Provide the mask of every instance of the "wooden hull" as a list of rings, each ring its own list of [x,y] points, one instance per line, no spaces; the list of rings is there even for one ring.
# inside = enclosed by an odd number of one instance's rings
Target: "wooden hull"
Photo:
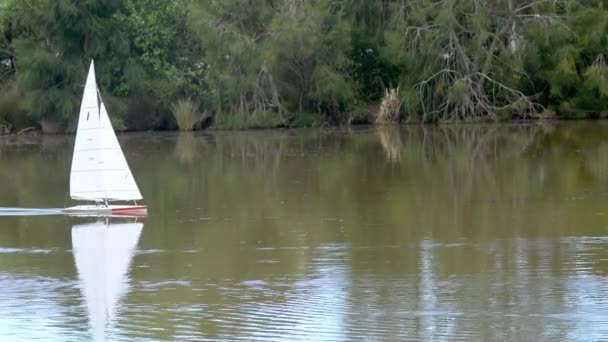
[[[95,216],[130,217],[147,217],[147,206],[143,205],[80,205],[66,208],[62,211],[65,215],[74,216]]]

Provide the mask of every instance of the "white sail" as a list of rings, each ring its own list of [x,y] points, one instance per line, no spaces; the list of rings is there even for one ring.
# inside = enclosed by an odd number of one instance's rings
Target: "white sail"
[[[142,196],[136,184],[113,129],[105,107],[99,95],[96,82],[94,63],[91,63],[83,95],[79,117],[70,177],[70,195],[72,199],[97,201],[112,200],[140,200]]]
[[[129,223],[113,224],[101,222],[76,225],[72,227],[72,249],[79,277],[81,291],[85,300],[91,326],[95,340],[104,340],[107,328],[113,323],[118,302],[129,290],[128,270],[135,251],[143,227],[143,223]]]

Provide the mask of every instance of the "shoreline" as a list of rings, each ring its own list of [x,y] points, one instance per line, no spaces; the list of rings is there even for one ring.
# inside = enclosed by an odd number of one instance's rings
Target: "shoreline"
[[[116,133],[121,135],[126,134],[149,133],[190,133],[213,132],[235,132],[258,131],[281,131],[299,129],[308,129],[329,130],[350,128],[397,127],[455,127],[485,125],[521,125],[544,124],[555,124],[581,122],[604,122],[608,123],[606,118],[532,118],[528,119],[496,120],[474,120],[448,121],[425,123],[419,121],[413,122],[402,122],[375,124],[373,123],[360,123],[344,125],[329,125],[295,126],[259,127],[245,128],[214,128],[211,126],[207,128],[187,131],[176,129],[134,130],[117,130]],[[16,131],[8,132],[0,130],[0,137],[21,137],[44,136],[69,136],[75,133],[68,131],[62,132],[44,133],[42,129],[38,127],[27,127]]]

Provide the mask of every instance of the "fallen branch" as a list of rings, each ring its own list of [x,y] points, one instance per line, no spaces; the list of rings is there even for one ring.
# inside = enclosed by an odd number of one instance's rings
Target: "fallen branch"
[[[34,126],[30,126],[32,127],[28,127],[20,130],[17,134],[18,135],[20,135],[30,131],[32,131],[38,129]]]

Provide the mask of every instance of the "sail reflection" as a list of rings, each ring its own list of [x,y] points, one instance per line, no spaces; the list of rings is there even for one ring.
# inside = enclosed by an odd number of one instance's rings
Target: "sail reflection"
[[[144,223],[113,223],[101,221],[93,223],[74,225],[72,229],[72,237],[73,253],[78,273],[81,291],[86,303],[90,324],[95,342],[105,340],[107,331],[110,330],[115,320],[117,307],[121,298],[126,295],[129,290],[129,282],[128,273],[130,264],[137,247],[138,242]]]

